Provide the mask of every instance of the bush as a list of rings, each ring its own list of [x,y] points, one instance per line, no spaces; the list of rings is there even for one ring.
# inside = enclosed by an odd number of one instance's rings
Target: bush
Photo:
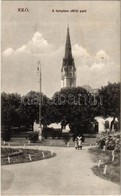
[[[68,143],[70,139],[70,135],[67,133],[66,135],[66,133],[62,135],[62,138],[64,141],[66,145]]]
[[[4,141],[10,141],[11,137],[11,131],[7,129],[3,131],[1,135],[3,140]]]
[[[48,127],[49,128],[44,128],[42,133],[43,137],[45,137],[46,140],[48,137],[52,137],[54,140],[57,136],[59,140],[61,137],[62,131],[59,129],[50,128]]]
[[[34,133],[30,133],[29,140],[33,142],[34,144],[37,140],[38,142],[38,137],[39,133],[37,132],[32,132]]]
[[[17,156],[23,154],[23,150],[19,149],[19,150],[8,148],[1,148],[1,158],[4,158],[10,156],[10,157]]]
[[[97,141],[96,141],[98,146],[101,148],[103,148],[103,146],[106,146],[108,150],[114,150],[118,152],[120,151],[120,134],[114,134],[100,133],[102,134],[98,134]]]

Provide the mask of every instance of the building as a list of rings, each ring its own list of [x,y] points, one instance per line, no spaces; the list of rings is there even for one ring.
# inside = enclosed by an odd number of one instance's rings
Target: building
[[[64,129],[62,129],[61,123],[52,123],[47,127],[52,128],[56,130],[62,130],[62,133],[66,133],[70,131],[69,125],[66,125]]]
[[[96,116],[95,119],[97,121],[98,125],[98,133],[100,133],[106,131],[108,132],[112,130],[115,131],[117,127],[116,123],[117,124],[118,123],[118,119],[117,118],[113,119],[115,118],[110,116],[106,118],[105,118],[101,116]],[[111,125],[113,121],[114,119],[114,121],[113,125]]]
[[[67,27],[67,35],[66,39],[65,52],[65,57],[64,55],[61,71],[61,88],[63,88],[68,87],[68,88],[72,87],[76,87],[76,69],[73,56],[72,55],[71,43],[70,36],[69,27]]]

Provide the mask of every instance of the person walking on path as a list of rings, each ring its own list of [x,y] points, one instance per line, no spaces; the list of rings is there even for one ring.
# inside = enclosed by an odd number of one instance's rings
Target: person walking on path
[[[77,138],[78,142],[78,149],[82,149],[82,136],[79,135]]]
[[[78,149],[78,140],[76,136],[75,141],[75,149]]]

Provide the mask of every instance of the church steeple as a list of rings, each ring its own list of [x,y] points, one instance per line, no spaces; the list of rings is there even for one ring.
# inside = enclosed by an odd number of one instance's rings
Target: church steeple
[[[65,55],[64,55],[62,67],[61,72],[61,85],[62,89],[64,87],[76,87],[76,70],[74,60],[72,54],[71,43],[70,36],[69,27],[67,27],[67,34],[66,38],[65,51]]]
[[[67,34],[66,39],[65,52],[65,59],[70,59],[71,61],[72,57],[71,44],[70,36],[69,27],[67,27]]]

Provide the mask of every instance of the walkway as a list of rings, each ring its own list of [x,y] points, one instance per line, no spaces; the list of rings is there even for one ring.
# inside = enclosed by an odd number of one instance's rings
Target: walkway
[[[94,164],[91,159],[89,152],[88,154],[88,150],[85,146],[82,151],[80,150],[76,150],[70,147],[40,147],[40,149],[47,150],[53,150],[57,155],[52,158],[34,162],[29,163],[12,165],[2,166],[2,195],[60,195],[115,195],[119,195],[119,186],[116,184],[106,180],[100,178],[94,175],[91,168]]]

